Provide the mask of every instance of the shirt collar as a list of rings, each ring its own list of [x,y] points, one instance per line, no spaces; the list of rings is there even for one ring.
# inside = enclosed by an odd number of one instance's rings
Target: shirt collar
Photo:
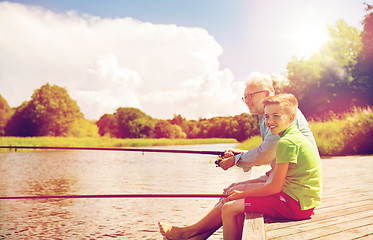
[[[283,137],[289,133],[292,129],[296,128],[296,126],[292,126],[287,129],[285,131],[282,137]]]

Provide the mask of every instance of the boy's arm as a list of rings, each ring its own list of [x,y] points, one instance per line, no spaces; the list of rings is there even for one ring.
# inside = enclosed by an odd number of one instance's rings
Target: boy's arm
[[[229,201],[248,197],[256,197],[267,196],[275,194],[281,192],[289,166],[289,162],[285,162],[287,163],[277,163],[274,172],[274,176],[272,182],[266,185],[247,191],[235,191],[226,199],[231,200]]]

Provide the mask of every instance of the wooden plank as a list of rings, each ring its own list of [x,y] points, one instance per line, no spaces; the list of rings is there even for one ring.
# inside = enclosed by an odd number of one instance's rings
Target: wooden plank
[[[328,235],[332,235],[338,233],[342,231],[348,232],[348,229],[359,227],[364,221],[366,225],[366,219],[372,219],[373,211],[366,212],[364,211],[355,213],[343,215],[343,214],[336,217],[324,219],[321,218],[317,221],[305,221],[298,225],[294,225],[279,229],[275,231],[267,231],[267,239],[285,239],[292,236],[293,237],[304,239],[311,239]]]
[[[243,232],[242,240],[264,240],[265,238],[264,224],[263,215],[260,213],[246,213],[245,221],[244,225]]]
[[[355,229],[372,223],[373,219],[372,215],[364,218],[352,219],[348,221],[341,222],[339,221],[335,223],[330,222],[330,223],[326,225],[322,225],[318,227],[317,225],[309,229],[305,229],[299,228],[298,231],[290,233],[285,231],[281,233],[281,237],[280,235],[272,236],[267,231],[267,239],[274,239],[278,240],[285,239],[309,239],[307,240],[316,239],[320,239],[324,237],[330,237],[329,239],[339,239],[331,237],[339,234],[349,235],[351,236],[342,239],[350,239],[354,236],[356,236]],[[361,235],[366,234],[365,232],[360,232]]]
[[[301,226],[305,224],[314,224],[314,225],[318,224],[318,221],[331,221],[336,217],[342,217],[347,215],[361,212],[365,212],[368,210],[373,210],[372,208],[372,204],[361,205],[356,203],[357,204],[353,204],[347,205],[343,207],[337,208],[339,207],[335,207],[328,209],[324,209],[327,211],[320,212],[312,217],[312,219],[300,221],[279,222],[275,222],[271,224],[266,224],[266,230],[269,230],[274,231],[277,229],[283,229],[288,228],[294,226]],[[267,218],[265,222],[269,221],[268,220]]]
[[[373,184],[373,156],[351,156],[347,157],[337,157],[330,159],[322,160],[323,172],[323,198],[321,206],[315,209],[315,214],[311,219],[302,221],[276,222],[266,220],[265,229],[267,239],[300,239],[304,240],[309,239],[373,239],[373,193],[370,188]]]
[[[325,240],[335,240],[342,239],[340,240],[351,239],[361,239],[370,236],[369,240],[370,239],[373,239],[372,236],[372,234],[364,234],[368,231],[372,231],[373,227],[373,223],[357,227],[355,228],[343,230],[339,232],[322,237],[316,239]]]

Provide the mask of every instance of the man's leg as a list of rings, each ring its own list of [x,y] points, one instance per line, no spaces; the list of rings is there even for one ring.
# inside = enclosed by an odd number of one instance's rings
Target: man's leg
[[[208,214],[195,224],[185,227],[179,227],[171,226],[167,224],[163,223],[159,223],[160,230],[161,234],[169,239],[186,239],[205,233],[215,230],[220,228],[222,224],[221,216],[221,212],[218,208],[213,208]],[[214,232],[210,233],[211,234]]]
[[[222,198],[208,214],[195,224],[185,227],[177,227],[173,226],[163,223],[159,223],[158,222],[161,234],[169,239],[180,239],[191,238],[191,237],[210,232],[210,235],[222,226],[221,211],[222,207],[225,202],[225,198]],[[251,180],[232,184],[224,190],[224,194],[230,194],[234,190],[244,191],[258,187],[263,186],[264,182],[262,181]]]

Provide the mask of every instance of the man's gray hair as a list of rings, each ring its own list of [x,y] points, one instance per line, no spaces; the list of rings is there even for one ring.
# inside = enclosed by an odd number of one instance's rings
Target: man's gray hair
[[[263,88],[263,90],[267,90],[273,93],[276,91],[274,91],[273,82],[270,76],[266,74],[263,74],[258,72],[254,72],[249,75],[248,79],[245,84],[247,86],[252,86],[250,85],[258,86]]]

